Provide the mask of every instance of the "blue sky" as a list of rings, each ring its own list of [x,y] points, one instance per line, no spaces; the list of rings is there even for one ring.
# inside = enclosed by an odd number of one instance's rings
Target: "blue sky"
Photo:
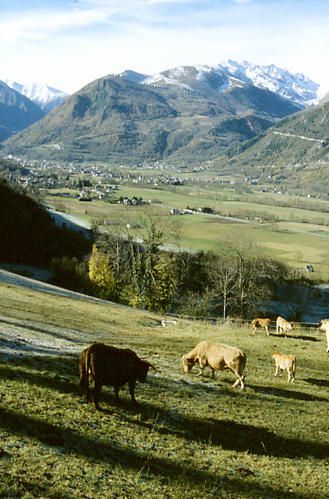
[[[180,65],[206,64],[214,65],[228,59],[245,60],[257,64],[275,64],[294,72],[302,72],[322,85],[322,91],[329,91],[329,1],[323,0],[105,0],[0,0],[0,79],[10,78],[19,82],[41,81],[72,93],[96,78],[129,69],[150,74]]]

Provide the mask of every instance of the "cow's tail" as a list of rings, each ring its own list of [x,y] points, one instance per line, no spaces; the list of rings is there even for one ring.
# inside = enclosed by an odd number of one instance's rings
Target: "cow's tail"
[[[87,350],[83,352],[80,358],[79,371],[80,369],[80,387],[81,391],[87,402],[91,402],[91,394],[89,386],[89,373],[91,369],[90,368],[90,353],[88,348]]]

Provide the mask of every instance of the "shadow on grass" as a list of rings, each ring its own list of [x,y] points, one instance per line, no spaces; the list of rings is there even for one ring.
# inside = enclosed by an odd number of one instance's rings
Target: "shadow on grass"
[[[270,333],[270,336],[272,336],[276,338],[291,339],[303,340],[304,341],[317,342],[321,341],[321,340],[315,337],[306,335],[298,335],[284,334],[280,334],[278,335],[274,333]]]
[[[302,380],[304,381],[311,384],[322,387],[329,387],[329,380],[327,379],[321,379],[311,378],[307,378]]]
[[[79,388],[78,384],[79,380],[77,361],[75,357],[64,357],[60,358],[56,357],[56,361],[52,358],[47,357],[43,358],[39,357],[31,357],[27,364],[26,359],[16,358],[13,366],[5,365],[0,365],[0,379],[17,380],[33,385],[45,388],[51,388],[63,393],[79,393]],[[71,382],[73,375],[76,375],[77,382]],[[38,372],[30,370],[36,368]]]
[[[234,478],[221,477],[210,472],[198,469],[192,466],[156,456],[149,451],[143,452],[122,446],[112,438],[108,441],[91,438],[79,432],[56,426],[33,417],[17,413],[0,407],[0,427],[7,432],[17,435],[27,436],[44,444],[61,448],[61,453],[69,456],[73,453],[87,458],[94,462],[107,462],[122,466],[123,469],[127,469],[145,472],[145,478],[149,479],[150,475],[159,476],[166,479],[167,483],[175,483],[190,488],[200,485],[204,492],[204,487],[216,489],[218,497],[224,497],[227,493],[244,495],[242,497],[274,497],[300,499],[305,499],[307,496],[290,492],[286,492],[279,488],[266,487],[254,481],[245,480]],[[231,437],[233,428],[225,427],[226,422],[211,421],[206,424],[214,426],[216,433],[229,430]],[[242,425],[234,430],[239,433],[247,429]],[[224,437],[228,440],[228,436]]]
[[[311,456],[316,459],[329,458],[329,444],[313,441],[307,441],[281,436],[266,428],[247,424],[238,423],[232,420],[218,420],[211,418],[206,419],[194,417],[188,417],[176,412],[157,407],[151,404],[143,402],[138,409],[126,406],[127,412],[134,411],[140,412],[145,419],[141,421],[134,420],[129,422],[139,425],[149,427],[153,431],[157,431],[162,434],[170,434],[181,437],[190,441],[202,442],[228,450],[282,458],[304,458]],[[146,420],[151,417],[160,424],[150,423]]]
[[[37,481],[28,478],[28,473],[27,473],[18,477],[11,481],[11,483],[15,480],[15,484],[12,487],[2,475],[2,481],[3,485],[0,483],[0,497],[5,498],[15,498],[26,497],[37,498],[60,497],[58,496],[49,496],[51,486],[51,482],[47,482],[41,475]],[[61,489],[60,498],[63,499],[72,499],[72,494]]]
[[[264,394],[269,395],[291,399],[306,401],[316,401],[321,402],[323,401],[328,402],[328,398],[322,397],[292,390],[288,389],[273,387],[269,387],[253,385],[248,385],[248,387],[252,389],[256,392]]]

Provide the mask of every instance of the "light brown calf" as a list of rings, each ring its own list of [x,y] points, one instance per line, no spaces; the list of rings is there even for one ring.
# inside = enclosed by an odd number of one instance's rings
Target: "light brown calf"
[[[293,382],[295,378],[296,364],[296,357],[293,355],[286,355],[279,352],[274,352],[272,355],[273,360],[274,358],[276,370],[274,376],[278,376],[277,375],[281,376],[283,370],[287,370],[288,377],[287,381],[289,382]]]
[[[253,331],[253,336],[255,333],[257,328],[259,327],[265,329],[267,335],[271,334],[269,332],[269,331],[271,324],[271,319],[267,318],[256,318],[252,320],[251,324]]]

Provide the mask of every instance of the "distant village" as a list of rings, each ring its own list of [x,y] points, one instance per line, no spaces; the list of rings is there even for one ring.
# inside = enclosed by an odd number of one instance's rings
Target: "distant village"
[[[280,174],[266,176],[264,185],[264,178],[252,177],[243,174],[239,175],[207,175],[203,165],[195,166],[191,168],[166,165],[162,164],[157,161],[151,163],[147,162],[133,166],[120,164],[112,167],[107,165],[83,164],[71,162],[45,161],[30,161],[10,156],[5,157],[6,161],[20,166],[2,172],[10,181],[35,191],[66,189],[53,195],[62,196],[74,196],[69,190],[79,190],[78,197],[80,201],[90,201],[94,199],[102,199],[110,197],[114,191],[118,190],[120,185],[131,184],[156,188],[163,186],[169,186],[176,187],[204,183],[222,185],[232,189],[254,190],[262,192],[271,192],[277,194],[289,194],[280,188],[280,184],[284,177]],[[130,204],[130,201],[126,200],[125,204]]]

